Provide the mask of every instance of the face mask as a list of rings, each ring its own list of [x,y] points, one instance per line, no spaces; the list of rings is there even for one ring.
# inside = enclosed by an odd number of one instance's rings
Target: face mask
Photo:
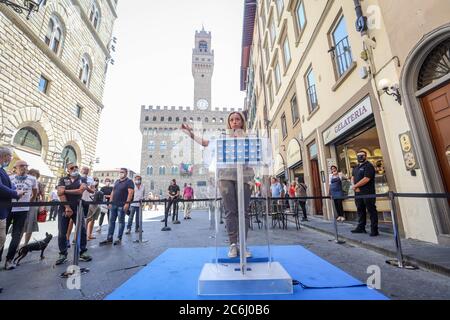
[[[88,175],[84,173],[82,175],[85,179]]]
[[[359,163],[361,163],[365,162],[366,158],[365,155],[358,155],[357,158]]]
[[[7,162],[3,162],[2,164],[2,168],[5,168],[9,166],[10,162],[8,160]]]
[[[141,183],[141,180],[137,180],[134,182],[138,185],[142,184]]]
[[[97,186],[98,184],[98,182],[94,182],[93,185],[93,186]]]
[[[74,171],[69,175],[72,177],[76,177],[80,174],[79,173],[78,171]]]

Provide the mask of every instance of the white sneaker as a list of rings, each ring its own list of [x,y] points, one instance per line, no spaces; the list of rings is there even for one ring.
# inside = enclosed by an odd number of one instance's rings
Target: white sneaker
[[[10,260],[9,261],[7,260],[5,264],[5,270],[12,270],[16,268],[16,264],[12,263],[14,262]]]
[[[246,258],[251,258],[252,256],[252,255],[251,251],[247,248],[246,249]]]
[[[100,226],[99,225],[96,231],[97,233],[101,233],[102,227]]]
[[[231,244],[230,247],[228,254],[228,257],[231,258],[236,258],[238,255],[238,249],[236,244]]]

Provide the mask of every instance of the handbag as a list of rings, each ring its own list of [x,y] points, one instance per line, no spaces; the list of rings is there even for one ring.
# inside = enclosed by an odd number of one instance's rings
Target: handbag
[[[37,215],[37,220],[39,223],[43,223],[46,222],[47,218],[47,213],[48,213],[46,209],[44,208],[40,210],[39,211]]]

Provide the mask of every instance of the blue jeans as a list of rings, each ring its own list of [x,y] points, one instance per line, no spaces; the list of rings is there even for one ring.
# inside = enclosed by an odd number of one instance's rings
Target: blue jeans
[[[108,234],[107,240],[112,240],[114,235],[116,220],[118,216],[119,219],[119,226],[118,239],[122,239],[123,234],[125,227],[125,213],[123,209],[123,206],[112,205],[110,216]]]
[[[139,229],[140,220],[139,207],[135,207],[131,206],[130,209],[130,214],[128,218],[128,222],[127,227],[128,230],[131,230],[134,217],[136,214],[136,219],[135,230],[138,231]]]

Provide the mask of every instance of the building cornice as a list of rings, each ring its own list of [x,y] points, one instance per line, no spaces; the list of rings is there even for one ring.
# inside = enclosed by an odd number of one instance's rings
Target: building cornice
[[[104,108],[103,104],[76,76],[61,60],[40,38],[32,31],[24,21],[18,18],[17,14],[8,8],[4,6],[0,6],[0,11],[18,28],[28,37],[33,44],[37,47],[75,84],[98,106],[102,109]]]

